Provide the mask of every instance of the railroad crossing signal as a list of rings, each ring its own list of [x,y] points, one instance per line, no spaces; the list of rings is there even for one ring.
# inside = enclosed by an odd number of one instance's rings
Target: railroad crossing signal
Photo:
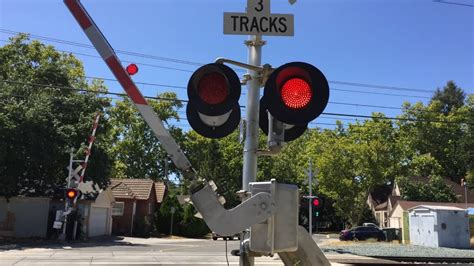
[[[238,101],[241,93],[241,86],[240,81],[236,73],[229,67],[225,65],[216,63],[212,63],[203,66],[193,73],[188,84],[187,91],[189,100],[186,111],[188,121],[193,129],[201,135],[210,138],[221,138],[230,134],[239,124],[241,115],[240,108]]]
[[[273,71],[266,83],[263,97],[268,104],[267,106],[268,110],[278,121],[291,125],[306,125],[311,121],[320,115],[327,105],[329,97],[329,86],[325,77],[319,69],[307,63],[299,62],[292,62],[281,66]]]
[[[264,95],[260,101],[260,107],[259,124],[264,133],[268,134],[269,128],[269,123],[279,123],[280,126],[273,125],[271,129],[283,131],[283,141],[287,142],[295,139],[302,135],[307,128],[308,123],[320,115],[327,105],[329,96],[329,86],[325,77],[319,69],[307,63],[299,62],[292,62],[283,65],[273,71],[267,80],[264,89]],[[220,138],[228,135],[238,126],[240,119],[240,108],[238,102],[241,90],[240,80],[235,72],[224,64],[212,63],[201,67],[191,75],[187,88],[189,100],[186,111],[189,123],[196,132],[203,136],[211,138]],[[268,112],[276,121],[269,122]]]
[[[70,189],[67,189],[66,193],[66,197],[69,201],[74,202],[78,196],[79,192],[77,189],[73,188],[68,188]]]

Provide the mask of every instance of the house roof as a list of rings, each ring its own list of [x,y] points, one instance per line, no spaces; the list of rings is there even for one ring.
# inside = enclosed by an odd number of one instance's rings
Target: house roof
[[[442,178],[442,179],[446,185],[452,187],[453,191],[458,198],[460,202],[465,202],[465,191],[463,185],[462,187],[460,183],[457,183],[448,178]],[[430,177],[413,176],[414,177],[410,177],[409,181],[415,182],[428,183],[430,179]],[[467,192],[468,203],[474,203],[474,191],[472,191],[468,189]]]
[[[393,185],[384,185],[374,188],[373,191],[369,194],[371,195],[372,203],[375,206],[377,206],[387,201],[388,198],[391,194],[393,187]]]
[[[135,194],[133,192],[125,183],[119,182],[114,184],[114,182],[112,182],[112,188],[111,186],[112,192],[115,198],[120,198],[133,199],[135,198]]]
[[[409,211],[417,209],[422,209],[439,210],[448,210],[461,211],[466,210],[461,208],[449,206],[432,206],[424,205],[420,205],[409,209]]]
[[[376,206],[375,209],[377,211],[382,210],[386,210],[387,208],[387,201],[384,202]]]
[[[466,204],[464,203],[456,203],[436,202],[426,202],[412,201],[398,200],[389,216],[393,213],[397,205],[401,205],[400,206],[403,210],[407,210],[420,205],[429,206],[440,206],[455,207],[463,209],[466,209]],[[468,203],[467,206],[469,208],[474,208],[474,203]]]
[[[166,188],[163,182],[155,182],[150,179],[111,179],[112,185],[112,190],[115,198],[124,198],[140,200],[148,200],[152,194],[151,193],[155,194],[157,203],[161,203],[163,200]]]
[[[155,186],[156,200],[159,204],[160,203],[163,201],[165,194],[166,189],[166,185],[162,182],[155,182]]]

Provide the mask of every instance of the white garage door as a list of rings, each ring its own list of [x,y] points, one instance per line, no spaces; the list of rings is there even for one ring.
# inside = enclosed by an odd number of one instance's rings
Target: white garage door
[[[104,208],[92,207],[91,212],[89,220],[89,237],[106,235],[107,223],[107,218],[108,208]]]

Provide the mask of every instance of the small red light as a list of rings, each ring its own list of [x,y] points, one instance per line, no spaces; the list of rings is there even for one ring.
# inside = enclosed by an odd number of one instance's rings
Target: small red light
[[[225,77],[221,74],[213,72],[215,73],[210,73],[203,76],[200,80],[198,86],[198,94],[201,99],[206,103],[215,105],[223,102],[227,98],[229,94],[229,90],[227,82]]]
[[[72,199],[74,199],[77,195],[78,194],[77,190],[73,189],[68,189],[66,194],[67,198]]]
[[[306,80],[299,78],[291,78],[284,83],[281,89],[281,97],[285,105],[290,108],[295,109],[300,109],[306,107],[310,101],[313,93],[309,84]]]
[[[314,199],[313,202],[314,207],[315,206],[319,206],[320,202],[319,199]]]
[[[129,75],[133,75],[137,73],[138,71],[138,66],[135,64],[131,64],[127,66],[126,69],[126,70]]]

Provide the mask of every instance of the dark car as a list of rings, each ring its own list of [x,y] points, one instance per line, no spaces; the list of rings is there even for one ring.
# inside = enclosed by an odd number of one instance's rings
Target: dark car
[[[236,238],[240,240],[240,234],[236,234],[232,236],[222,236],[214,232],[212,232],[212,238],[213,240],[217,240],[218,238],[222,238],[224,240],[234,240],[234,238]]]
[[[383,241],[385,240],[385,236],[384,231],[380,229],[372,226],[358,226],[360,227],[355,227],[348,230],[341,230],[339,239],[342,240],[353,240],[357,241],[360,240],[375,239],[378,241]]]

